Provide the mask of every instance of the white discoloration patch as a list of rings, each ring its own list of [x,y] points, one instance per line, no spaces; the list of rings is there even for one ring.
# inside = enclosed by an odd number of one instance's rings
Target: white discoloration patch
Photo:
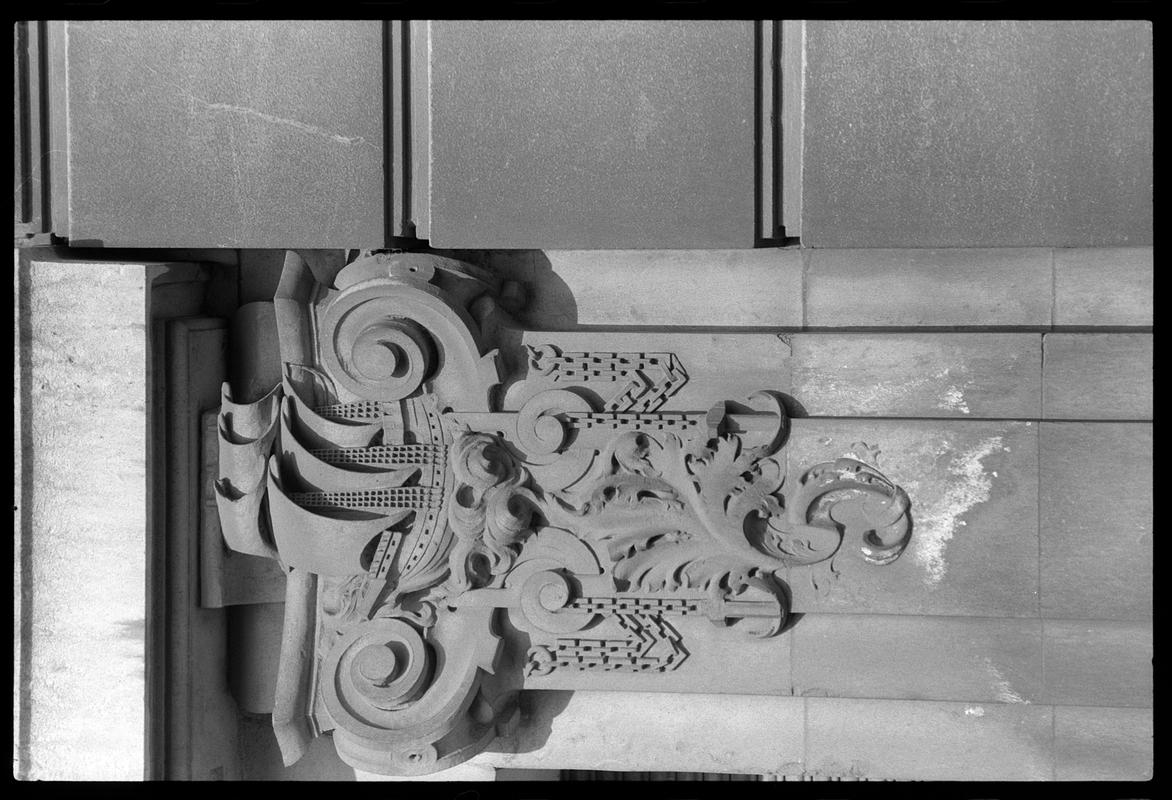
[[[943,396],[937,406],[942,408],[959,411],[964,414],[970,414],[971,410],[965,401],[963,391],[955,385],[951,385],[945,389]]]
[[[899,381],[881,382],[861,382],[856,378],[857,366],[844,364],[839,368],[849,373],[845,375],[835,372],[813,372],[805,377],[803,391],[806,395],[841,398],[852,412],[867,414],[903,409],[909,406],[918,407],[928,398],[935,408],[967,415],[971,413],[964,394],[973,382],[964,378],[963,369],[960,376],[954,376],[951,367],[915,375],[901,375]]]
[[[1022,697],[1015,691],[999,669],[987,655],[984,660],[986,670],[991,677],[998,701],[1006,703],[1017,703],[1026,704],[1030,702]]]
[[[968,716],[983,717],[985,712],[982,706],[967,706],[964,710],[964,714]]]
[[[909,484],[908,491],[913,496],[915,524],[909,556],[925,569],[925,584],[932,588],[941,581],[948,569],[944,556],[947,545],[958,529],[968,524],[961,518],[978,505],[988,500],[992,486],[992,476],[984,470],[983,460],[995,452],[1007,450],[1003,445],[1001,436],[991,436],[983,440],[973,448],[955,454],[948,467],[949,475],[954,478],[941,496],[933,500],[917,497]]]

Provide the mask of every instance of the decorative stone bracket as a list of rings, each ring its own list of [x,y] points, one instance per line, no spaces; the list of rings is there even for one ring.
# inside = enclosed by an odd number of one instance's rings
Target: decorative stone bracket
[[[670,410],[692,367],[670,352],[570,352],[553,332],[538,342],[514,324],[504,308],[519,292],[471,265],[430,254],[374,254],[347,265],[329,287],[319,283],[299,256],[289,252],[275,302],[284,378],[262,401],[235,404],[225,383],[220,418],[220,478],[215,485],[224,538],[236,551],[277,558],[289,575],[274,722],[286,763],[297,760],[311,737],[331,729],[341,758],[359,770],[396,775],[425,775],[467,760],[516,723],[516,692],[545,676],[685,672],[689,667],[689,616],[759,638],[779,633],[789,614],[786,572],[832,558],[847,540],[868,563],[887,564],[904,552],[910,536],[907,494],[871,465],[848,457],[786,475],[783,446],[789,425],[779,394],[762,390],[737,405],[715,398],[709,411]]]

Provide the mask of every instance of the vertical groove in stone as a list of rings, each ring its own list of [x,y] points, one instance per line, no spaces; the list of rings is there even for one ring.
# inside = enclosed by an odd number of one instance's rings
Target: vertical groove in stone
[[[768,242],[777,239],[780,223],[778,205],[781,187],[778,177],[779,114],[777,105],[778,91],[778,23],[771,20],[758,20],[755,24],[757,66],[756,97],[757,112],[756,135],[757,140],[756,169],[758,224],[757,240]]]

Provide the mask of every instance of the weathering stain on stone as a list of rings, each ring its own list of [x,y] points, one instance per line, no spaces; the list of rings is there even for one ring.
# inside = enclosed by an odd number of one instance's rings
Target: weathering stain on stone
[[[959,530],[967,525],[964,516],[989,499],[992,491],[994,473],[985,469],[984,460],[994,453],[1007,451],[1001,435],[985,437],[973,447],[956,452],[946,468],[950,478],[942,495],[935,497],[917,496],[909,485],[916,507],[915,529],[908,555],[916,563],[924,568],[924,583],[931,588],[937,586],[945,576],[948,566],[945,557],[947,546]],[[945,455],[948,446],[944,443],[936,455]]]

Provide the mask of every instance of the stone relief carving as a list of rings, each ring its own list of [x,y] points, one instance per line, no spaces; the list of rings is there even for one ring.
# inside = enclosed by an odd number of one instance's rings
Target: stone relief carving
[[[276,299],[284,380],[257,404],[236,405],[225,384],[220,417],[220,477],[216,489],[225,541],[236,550],[278,559],[290,577],[274,721],[287,764],[298,758],[309,737],[331,730],[341,758],[360,770],[417,776],[449,767],[474,755],[516,723],[516,694],[527,682],[557,673],[679,673],[688,669],[691,645],[681,629],[689,616],[757,638],[776,635],[789,616],[786,571],[830,559],[848,542],[867,561],[881,566],[900,556],[909,541],[908,496],[870,463],[849,457],[787,473],[783,447],[789,424],[779,394],[763,390],[737,404],[715,397],[709,410],[668,410],[693,368],[671,352],[581,352],[562,348],[557,335],[521,332],[495,298],[517,294],[474,266],[433,255],[374,253],[346,265],[330,287],[318,283],[298,255],[289,252]]]

